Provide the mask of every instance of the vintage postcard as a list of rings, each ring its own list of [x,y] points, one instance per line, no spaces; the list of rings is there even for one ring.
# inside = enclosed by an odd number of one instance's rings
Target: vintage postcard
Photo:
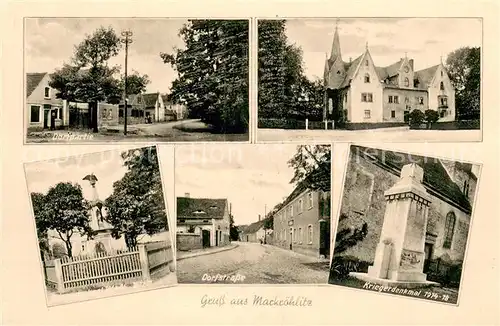
[[[331,284],[452,304],[458,304],[459,295],[475,201],[482,165],[454,160],[351,145],[344,180],[342,199],[337,225],[333,229],[335,234],[329,280]]]
[[[176,199],[176,233],[178,282],[185,283],[212,284],[216,283],[237,284],[327,284],[330,249],[330,221],[331,145],[243,145],[237,146],[209,145],[201,147],[189,146],[177,147],[175,159],[176,171],[175,187]]]
[[[39,254],[46,286],[47,305],[51,306],[174,285],[176,281],[174,255],[168,222],[157,150],[154,146],[121,150],[115,150],[29,163],[25,163],[25,171],[39,246]]]
[[[438,142],[481,141],[481,84],[482,18],[349,18],[294,18],[278,20],[258,20],[258,119],[257,142],[310,140],[317,141],[373,141]]]
[[[200,142],[249,141],[249,19],[221,20],[150,18],[24,18],[25,34],[24,64],[25,74],[25,130],[27,143],[64,143],[71,142],[100,143],[112,141]]]

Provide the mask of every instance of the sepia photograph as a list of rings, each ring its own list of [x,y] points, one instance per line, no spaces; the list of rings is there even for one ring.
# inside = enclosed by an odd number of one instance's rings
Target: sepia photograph
[[[458,304],[475,200],[480,176],[481,165],[454,160],[359,146],[351,145],[345,175],[338,224],[333,228],[335,234],[329,280],[331,284],[449,304]]]
[[[130,141],[183,142],[233,141],[249,142],[249,20],[233,20],[146,18],[24,18],[25,116],[26,143],[48,143]]]
[[[25,164],[25,173],[32,206],[41,262],[46,289],[47,305],[51,306],[170,286],[177,284],[174,257],[157,151],[156,146],[93,153]]]
[[[175,159],[176,227],[177,273],[179,283],[204,284],[327,284],[330,252],[331,145],[277,145],[217,145],[177,147]]]
[[[270,20],[258,20],[258,123],[257,138],[258,142],[315,140],[336,141],[481,141],[481,66],[482,18],[334,18]]]

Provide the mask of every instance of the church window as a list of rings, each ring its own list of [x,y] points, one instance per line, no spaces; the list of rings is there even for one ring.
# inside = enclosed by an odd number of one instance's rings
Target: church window
[[[409,80],[410,79],[406,78],[404,80],[404,85],[405,87],[409,87]]]
[[[441,80],[440,85],[440,90],[444,90],[444,84]]]
[[[441,76],[443,76],[443,71],[440,72]]]
[[[444,233],[445,231],[445,236],[444,240],[443,247],[444,248],[450,249],[452,244],[453,236],[456,220],[455,214],[453,212],[449,212],[446,217],[445,224]]]
[[[391,112],[391,118],[395,118],[396,116],[396,112],[397,111],[393,110]]]
[[[371,111],[369,110],[364,110],[364,116],[367,120],[368,119],[371,117]]]
[[[399,97],[398,96],[394,96],[394,103],[399,104]]]
[[[405,103],[409,103],[409,98],[407,97],[405,97]]]
[[[364,82],[366,83],[370,83],[370,75],[369,74],[365,74],[364,78]]]

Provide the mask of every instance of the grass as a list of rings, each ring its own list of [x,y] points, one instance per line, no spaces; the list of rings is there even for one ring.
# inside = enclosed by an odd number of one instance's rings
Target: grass
[[[413,291],[420,291],[419,295],[417,296],[409,294],[403,294],[387,292],[382,292],[390,294],[429,300],[443,303],[456,304],[458,301],[458,289],[434,286],[429,287],[412,288]],[[350,276],[342,280],[335,279],[330,276],[329,284],[337,285],[354,288],[361,289],[368,291],[375,292],[380,292],[379,290],[369,289],[363,287],[366,282]]]
[[[432,124],[430,129],[424,124],[418,127],[412,126],[411,129],[421,130],[480,130],[480,120],[478,119],[476,120],[464,120],[444,122],[439,122]]]

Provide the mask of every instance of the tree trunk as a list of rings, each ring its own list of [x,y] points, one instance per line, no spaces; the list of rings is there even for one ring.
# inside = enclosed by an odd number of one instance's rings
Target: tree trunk
[[[70,240],[69,239],[66,241],[64,241],[65,243],[68,257],[73,257],[72,254],[72,245]]]
[[[91,116],[92,126],[93,132],[96,133],[98,132],[98,103],[96,102],[91,102],[89,105],[89,109],[91,106],[92,110],[91,109],[92,118]]]
[[[130,250],[136,247],[137,245],[137,235],[125,234],[125,241],[128,249]]]

